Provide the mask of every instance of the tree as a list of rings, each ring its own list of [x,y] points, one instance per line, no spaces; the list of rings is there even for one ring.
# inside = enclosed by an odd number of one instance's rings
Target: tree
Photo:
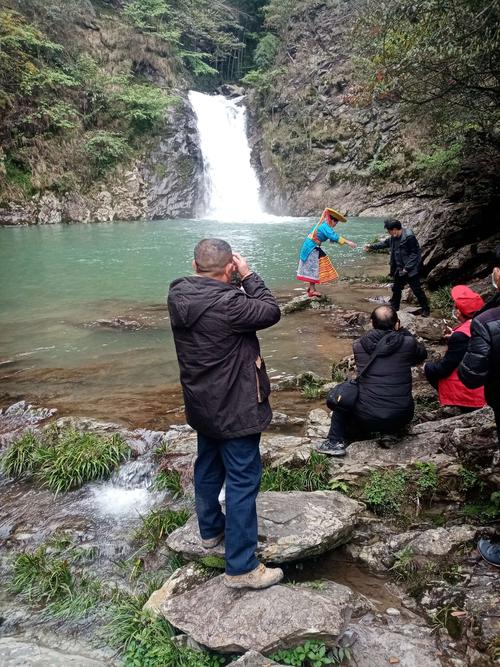
[[[354,39],[361,56],[359,60],[358,74],[364,85],[363,93],[376,100],[391,103],[395,101],[401,102],[414,114],[424,114],[432,119],[441,132],[450,136],[471,131],[491,136],[498,121],[499,75],[499,0],[386,0],[379,2],[364,0],[357,17]]]

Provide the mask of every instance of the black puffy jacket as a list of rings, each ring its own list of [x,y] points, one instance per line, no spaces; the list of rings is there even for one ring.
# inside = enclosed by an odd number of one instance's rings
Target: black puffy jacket
[[[413,277],[419,274],[422,262],[420,246],[417,239],[412,230],[404,228],[399,238],[390,236],[382,241],[368,246],[373,250],[379,250],[385,248],[390,248],[390,276],[396,276],[398,269],[405,269],[409,277]],[[399,260],[395,249],[399,247]]]
[[[280,320],[280,310],[276,301],[259,276],[253,273],[243,281],[244,291],[234,286],[206,277],[197,276],[182,278],[171,283],[168,298],[168,307],[180,371],[180,376],[184,397],[187,422],[196,430],[209,437],[223,439],[245,436],[261,432],[271,421],[272,413],[268,400],[270,385],[264,362],[260,363],[260,348],[256,331],[271,326]]]
[[[471,329],[471,337],[467,351],[458,369],[458,375],[463,384],[469,388],[473,389],[484,385],[486,402],[497,411],[500,410],[500,292],[498,292],[482,309],[473,319]]]
[[[359,380],[359,396],[355,411],[356,415],[362,420],[370,423],[372,429],[377,430],[378,423],[381,431],[390,432],[392,426],[395,430],[412,420],[414,412],[414,404],[412,394],[412,378],[411,367],[425,360],[427,353],[425,346],[417,341],[411,333],[403,328],[398,331],[385,331],[373,329],[354,343],[353,348],[358,373],[362,371],[379,341],[383,338],[382,348],[364,376]]]

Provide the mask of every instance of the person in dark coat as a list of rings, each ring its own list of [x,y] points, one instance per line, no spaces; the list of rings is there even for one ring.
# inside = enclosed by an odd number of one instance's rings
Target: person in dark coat
[[[249,269],[247,262],[224,241],[219,239],[204,239],[195,247],[193,265],[196,275],[171,282],[168,298],[168,308],[180,370],[187,422],[198,432],[198,452],[194,474],[196,508],[202,544],[205,548],[213,548],[225,538],[226,585],[233,588],[264,588],[280,581],[284,573],[278,568],[267,568],[256,559],[255,552],[257,545],[257,524],[256,501],[261,478],[260,435],[271,421],[272,413],[269,402],[270,385],[256,332],[276,324],[280,318],[280,309],[275,299],[260,277]],[[218,498],[225,481],[226,485],[226,506],[224,515]],[[231,283],[231,277],[236,270],[241,280],[241,289]]]
[[[485,405],[484,391],[482,387],[472,389],[466,388],[459,378],[457,370],[467,350],[471,334],[472,317],[485,305],[481,296],[465,285],[456,285],[451,290],[451,296],[453,303],[453,317],[459,322],[453,330],[449,330],[447,351],[443,357],[437,361],[427,363],[424,367],[426,378],[431,385],[438,390],[439,401],[442,406],[458,406],[462,412],[466,412],[481,408]]]
[[[396,310],[390,306],[379,306],[371,314],[373,329],[353,344],[354,355],[358,374],[362,371],[380,341],[381,347],[366,374],[359,381],[359,397],[353,412],[337,409],[333,410],[330,430],[327,439],[315,448],[321,453],[337,456],[345,456],[345,439],[348,428],[360,438],[374,432],[389,434],[397,432],[412,420],[414,412],[414,404],[412,394],[412,378],[411,367],[425,360],[427,353],[425,346],[417,341],[411,333],[401,327]]]
[[[471,337],[468,349],[458,369],[458,376],[465,386],[472,389],[484,386],[486,402],[493,408],[496,422],[498,445],[500,451],[500,244],[495,250],[493,263],[492,280],[496,293],[473,318],[471,328]],[[500,543],[485,539],[481,539],[478,544],[478,549],[483,558],[492,565],[500,566]]]
[[[408,283],[416,298],[421,308],[421,315],[427,318],[430,314],[429,302],[420,282],[420,273],[422,261],[420,247],[417,239],[411,229],[403,229],[400,221],[395,219],[386,219],[383,225],[390,235],[384,240],[374,244],[369,244],[364,247],[366,251],[390,248],[390,274],[393,279],[392,294],[390,302],[396,311],[399,310],[403,288]]]

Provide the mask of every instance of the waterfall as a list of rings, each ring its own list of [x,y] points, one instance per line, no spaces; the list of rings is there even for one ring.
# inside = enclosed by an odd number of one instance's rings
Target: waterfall
[[[207,196],[207,209],[202,217],[222,221],[255,221],[271,218],[263,212],[259,199],[259,183],[254,169],[251,164],[251,153],[246,131],[246,109],[240,102],[242,98],[228,99],[220,95],[214,96],[191,91],[188,96],[196,116],[204,165],[204,177]]]

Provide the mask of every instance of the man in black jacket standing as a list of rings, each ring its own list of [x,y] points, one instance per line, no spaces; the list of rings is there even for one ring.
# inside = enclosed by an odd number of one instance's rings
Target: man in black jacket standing
[[[458,369],[458,376],[465,386],[473,389],[484,385],[486,402],[493,408],[496,422],[499,450],[500,448],[500,245],[495,248],[492,276],[492,283],[496,290],[495,294],[476,315],[472,321],[471,332],[471,339],[466,353]],[[478,548],[482,556],[493,565],[500,566],[500,543],[492,543],[488,540],[480,540]]]
[[[168,305],[180,371],[187,421],[198,433],[198,452],[194,474],[196,508],[202,545],[209,550],[225,539],[226,585],[233,588],[265,588],[280,581],[284,575],[280,568],[267,568],[256,559],[255,552],[257,545],[257,524],[256,501],[261,478],[260,435],[271,421],[272,413],[268,399],[270,387],[256,332],[273,325],[280,320],[280,310],[276,301],[259,276],[250,270],[245,259],[232,251],[228,243],[219,239],[204,239],[195,246],[193,267],[197,275],[176,280],[169,286]],[[225,480],[226,484],[226,506],[224,515],[218,498]],[[239,273],[242,290],[230,283],[234,271]]]
[[[390,236],[383,241],[365,246],[366,251],[390,248],[390,274],[393,279],[392,296],[390,302],[396,311],[399,310],[403,288],[408,283],[414,294],[421,308],[421,315],[427,318],[430,314],[429,303],[420,281],[421,255],[419,243],[411,229],[403,229],[400,221],[395,219],[387,219],[384,223],[385,228]]]
[[[425,360],[427,353],[425,346],[417,341],[409,331],[401,328],[396,310],[388,305],[377,307],[371,314],[373,329],[353,343],[353,350],[358,374],[362,372],[376,348],[376,356],[366,373],[359,379],[359,394],[354,410],[350,412],[334,408],[328,438],[316,447],[317,451],[334,456],[342,456],[346,455],[345,444],[345,436],[349,428],[362,438],[372,432],[388,434],[396,432],[410,422],[414,413],[414,403],[412,395],[412,378],[411,367]]]

